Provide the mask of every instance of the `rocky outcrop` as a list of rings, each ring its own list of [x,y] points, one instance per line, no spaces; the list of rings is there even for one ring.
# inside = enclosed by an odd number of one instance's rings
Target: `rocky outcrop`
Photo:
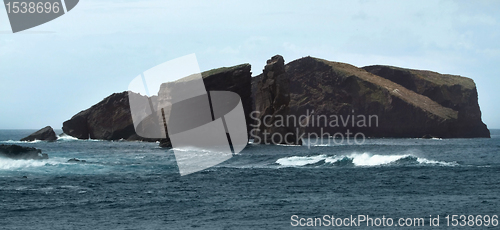
[[[206,91],[230,91],[236,93],[240,96],[246,121],[247,130],[249,130],[250,120],[249,116],[252,110],[251,83],[251,67],[248,63],[231,67],[224,67],[207,71],[201,73],[202,80]],[[178,80],[177,81],[164,83],[160,86],[158,104],[162,107],[166,108],[171,104],[172,94],[179,94],[175,90],[190,88],[189,84],[197,84],[191,81],[197,77],[192,75]],[[160,141],[160,147],[168,148],[173,147],[167,133],[167,139]]]
[[[274,125],[277,120],[284,117],[289,114],[290,92],[290,80],[285,71],[284,60],[282,56],[277,55],[268,60],[263,72],[262,76],[257,77],[258,81],[255,91],[255,106],[258,123],[258,129],[255,129],[254,143],[263,144],[279,144],[300,145],[302,144],[301,139],[297,138],[297,133],[295,130],[296,126],[286,126]]]
[[[115,93],[109,96],[87,110],[82,111],[63,123],[63,132],[71,136],[81,139],[94,139],[111,140],[128,139],[135,136],[135,132],[132,121],[129,104],[128,92],[125,92],[119,93]]]
[[[456,137],[486,137],[485,132],[471,132],[470,126],[464,125],[461,113],[469,113],[478,115],[479,107],[467,107],[466,112],[462,112],[460,108],[446,104],[445,100],[441,100],[421,94],[418,90],[411,90],[391,79],[385,78],[348,64],[328,61],[310,57],[305,57],[292,62],[286,65],[286,72],[290,79],[290,114],[297,116],[311,114],[314,110],[314,114],[305,128],[306,132],[319,134],[327,132],[332,135],[338,132],[343,133],[349,132],[353,134],[360,132],[367,136],[376,137],[420,137],[427,136],[451,138]],[[486,128],[480,124],[473,124],[473,128]],[[420,85],[407,79],[407,87],[411,84]],[[455,96],[462,97],[463,96],[459,90]]]
[[[112,94],[90,108],[75,115],[69,120],[63,123],[63,132],[69,135],[81,139],[121,140],[120,139],[130,140],[159,141],[159,139],[142,138],[136,134],[131,116],[128,92],[126,92]],[[248,117],[252,108],[251,93],[251,75],[249,63],[241,65],[210,70],[202,73],[203,80],[207,90],[222,90],[234,92],[240,95],[245,113]],[[161,146],[169,146],[167,143]],[[136,94],[136,96],[145,97],[137,94]],[[251,120],[247,118],[247,121]]]
[[[26,137],[21,139],[20,141],[32,141],[39,140],[52,141],[56,141],[57,139],[57,137],[54,131],[51,126],[47,126],[33,133]]]
[[[166,139],[162,139],[159,144],[159,147],[164,148],[172,148],[172,144],[170,139],[168,138]]]
[[[446,75],[428,71],[406,69],[387,66],[370,66],[359,68],[348,64],[307,57],[293,61],[285,65],[283,57],[277,55],[269,60],[262,74],[252,79],[249,64],[211,70],[201,73],[207,91],[231,91],[237,93],[241,98],[246,118],[248,130],[259,129],[253,136],[257,136],[264,143],[291,143],[300,144],[300,137],[303,133],[330,134],[351,132],[351,134],[362,133],[368,137],[441,137],[445,138],[464,137],[490,137],[489,131],[481,119],[481,113],[478,103],[476,86],[471,79],[458,76]],[[80,139],[127,140],[137,140],[156,141],[160,139],[146,139],[136,135],[130,112],[128,91],[111,95],[90,108],[77,114],[63,124],[63,132]],[[161,146],[170,147],[170,141],[166,139],[161,141]],[[272,125],[268,127],[263,123],[258,124],[257,120],[263,121],[266,116],[270,118],[265,122]],[[251,116],[251,111],[257,111],[257,115]],[[281,137],[281,141],[272,137],[276,133],[275,138]],[[250,126],[255,123],[258,127]]]
[[[1,144],[0,147],[0,155],[1,157],[5,157],[13,159],[17,159],[28,160],[33,159],[35,160],[48,159],[48,155],[47,154],[43,154],[41,150],[36,148],[19,146],[20,145],[7,145]]]
[[[247,130],[250,130],[250,119],[249,114],[253,111],[252,106],[252,96],[251,83],[252,79],[251,74],[251,64],[243,64],[231,67],[226,67],[215,69],[208,71],[202,73],[203,80],[207,91],[229,91],[237,93],[240,97],[242,102],[244,112],[247,123]]]
[[[481,119],[481,113],[478,102],[478,95],[475,83],[472,79],[460,76],[437,73],[430,71],[407,69],[397,67],[376,65],[372,66],[362,67],[367,71],[397,83],[404,87],[417,93],[428,97],[439,104],[445,107],[450,108],[458,112],[458,122],[454,126],[452,131],[456,137],[489,137],[490,133],[486,126]]]
[[[72,158],[70,159],[66,162],[71,163],[87,163],[87,161],[85,160],[81,160],[76,158]]]

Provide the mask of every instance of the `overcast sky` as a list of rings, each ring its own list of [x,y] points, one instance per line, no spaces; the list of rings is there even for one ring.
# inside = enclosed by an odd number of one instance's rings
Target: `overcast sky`
[[[380,64],[427,70],[470,77],[476,82],[484,122],[491,128],[500,128],[499,110],[500,84],[500,1],[331,1],[268,1],[190,1],[142,0],[138,1],[82,0],[74,9],[57,19],[24,32],[12,34],[6,11],[0,7],[0,129],[32,128],[37,129],[49,125],[57,129],[62,128],[62,123],[80,111],[88,108],[112,93],[125,91],[132,79],[144,71],[164,62],[192,53],[196,53],[201,70],[246,63],[251,63],[253,75],[260,74],[267,59],[276,54],[281,54],[287,62],[306,56],[310,56],[362,66]]]

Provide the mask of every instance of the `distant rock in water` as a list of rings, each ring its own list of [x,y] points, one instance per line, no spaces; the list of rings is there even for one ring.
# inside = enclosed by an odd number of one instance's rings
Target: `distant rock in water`
[[[86,160],[82,160],[75,158],[71,158],[73,159],[69,159],[68,162],[71,163],[86,163]]]
[[[48,155],[42,153],[42,150],[30,147],[25,147],[17,145],[7,145],[1,144],[0,147],[0,156],[9,158],[14,159],[25,159],[23,160],[33,159],[37,160],[44,159],[48,159]]]
[[[21,139],[20,141],[32,141],[39,140],[52,141],[56,141],[57,139],[57,137],[54,131],[51,126],[47,126],[47,127],[41,129],[33,133],[26,137]]]

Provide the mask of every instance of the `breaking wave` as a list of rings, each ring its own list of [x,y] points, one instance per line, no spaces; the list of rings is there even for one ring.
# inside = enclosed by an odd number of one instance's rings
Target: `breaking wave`
[[[1,157],[0,158],[0,170],[16,170],[30,168],[45,166],[52,165],[57,165],[62,163],[54,160],[22,160],[12,159]]]
[[[59,142],[78,141],[90,141],[95,142],[102,141],[104,140],[94,139],[79,139],[75,137],[68,135],[64,134],[58,135],[57,136],[57,141]],[[0,141],[0,143],[5,144],[17,144],[34,143],[38,143],[43,142],[42,140],[26,141],[7,140],[5,141]]]
[[[57,137],[57,141],[78,141],[79,139],[75,137],[69,135],[63,134],[62,134]]]
[[[20,141],[8,140],[6,141],[0,141],[0,143],[5,144],[14,144],[29,143],[37,143],[42,142],[41,140],[27,141]]]
[[[425,165],[448,166],[455,166],[459,164],[455,162],[448,162],[432,160],[415,156],[411,154],[395,155],[382,155],[366,153],[358,154],[357,152],[349,155],[331,156],[324,155],[306,156],[292,156],[278,159],[275,163],[285,167],[296,167],[316,165],[320,164],[321,165],[348,166],[356,166],[367,167],[391,165]]]

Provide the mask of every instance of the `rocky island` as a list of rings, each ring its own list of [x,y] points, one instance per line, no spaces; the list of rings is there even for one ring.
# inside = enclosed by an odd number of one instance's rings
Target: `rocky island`
[[[25,147],[17,145],[9,145],[1,144],[0,147],[0,156],[3,157],[14,159],[31,160],[29,159],[35,160],[48,159],[48,155],[42,153],[42,150],[31,147]]]
[[[51,126],[47,126],[33,133],[26,137],[21,139],[20,141],[33,141],[37,140],[50,141],[56,141],[57,139],[57,137],[54,131]]]
[[[142,138],[136,134],[131,114],[128,94],[130,93],[126,91],[119,93],[114,93],[88,109],[82,111],[63,123],[63,132],[71,136],[82,139],[121,140],[119,139],[130,140],[155,141],[161,141],[158,139]],[[248,63],[236,66],[219,68],[203,72],[202,75],[206,89],[210,91],[225,90],[234,92],[240,95],[246,117],[247,123],[250,121],[249,115],[252,108],[251,85],[251,67]],[[170,145],[168,140],[161,140],[164,146],[168,147]],[[163,84],[165,85],[160,91],[164,90],[168,84]],[[159,92],[164,94],[166,92]]]
[[[261,75],[251,78],[251,66],[247,64],[211,70],[201,73],[207,90],[222,90],[235,92],[240,95],[244,109],[249,133],[254,127],[256,119],[251,117],[252,110],[258,112],[258,118],[279,116],[283,117],[292,116],[307,118],[287,127],[258,127],[261,131],[265,129],[271,133],[284,133],[300,126],[300,133],[314,133],[361,132],[368,137],[387,137],[418,138],[425,137],[458,138],[490,137],[489,131],[481,119],[477,90],[473,80],[465,77],[438,73],[430,71],[407,69],[389,66],[368,66],[360,68],[346,63],[337,62],[311,57],[305,57],[285,64],[284,58],[278,55],[270,59]],[[141,138],[135,133],[129,106],[128,92],[114,93],[90,108],[77,114],[63,124],[63,132],[80,139],[133,140],[158,141],[158,139]],[[298,142],[297,137],[290,137],[289,142]],[[168,146],[168,139],[161,142]]]

